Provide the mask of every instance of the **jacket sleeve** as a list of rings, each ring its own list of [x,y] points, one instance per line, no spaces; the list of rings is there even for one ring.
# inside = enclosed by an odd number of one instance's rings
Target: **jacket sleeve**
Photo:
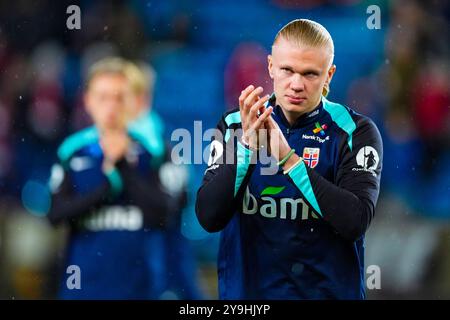
[[[180,228],[181,216],[184,209],[188,204],[189,199],[188,192],[189,171],[185,165],[176,163],[169,157],[167,157],[165,162],[159,167],[159,179],[170,198],[170,201],[167,215],[165,219],[165,224],[167,228]],[[171,150],[168,146],[167,150]]]
[[[319,215],[333,227],[335,231],[348,240],[355,241],[364,235],[370,224],[375,212],[375,207],[379,194],[383,152],[381,136],[374,123],[364,118],[360,122],[354,132],[351,139],[344,141],[340,150],[335,185],[307,166],[303,161],[288,173],[291,180],[303,194],[305,198]]]
[[[171,199],[169,195],[161,183],[159,178],[159,174],[158,170],[152,170],[147,174],[143,175],[136,166],[130,163],[124,158],[115,164],[120,175],[123,185],[124,200],[126,204],[131,204],[140,208],[144,214],[144,222],[147,227],[165,227]]]
[[[78,195],[73,192],[73,184],[69,176],[61,164],[56,164],[52,167],[52,171],[49,183],[49,187],[52,195],[51,200],[51,205],[47,217],[52,224],[55,225],[65,221],[73,220],[92,211],[94,209],[99,207],[106,202],[111,188],[110,184],[106,181],[91,192],[85,195]]]
[[[196,204],[196,213],[199,221],[203,228],[209,232],[216,232],[222,230],[228,223],[238,208],[238,204],[242,202],[243,195],[250,176],[254,168],[254,162],[252,160],[256,153],[242,145],[240,142],[239,132],[235,135],[227,125],[224,117],[222,117],[217,126],[215,134],[210,145],[210,155],[208,163],[208,167],[205,172],[202,183],[197,193]]]

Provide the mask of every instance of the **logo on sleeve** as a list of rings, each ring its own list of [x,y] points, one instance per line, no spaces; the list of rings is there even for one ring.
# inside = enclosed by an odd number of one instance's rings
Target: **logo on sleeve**
[[[320,148],[315,148],[305,147],[303,151],[303,156],[302,156],[307,165],[311,168],[312,168],[316,167],[319,161]]]
[[[364,171],[372,173],[372,175],[376,176],[375,171],[378,166],[379,162],[379,157],[378,153],[373,147],[369,146],[363,146],[358,152],[356,156],[356,160],[358,167],[359,168],[353,168],[353,171]]]
[[[216,163],[223,154],[224,150],[223,146],[219,141],[215,140],[214,139],[210,145],[210,155],[208,161],[208,168],[205,172],[209,170],[213,170],[220,166],[217,164]]]
[[[79,156],[81,157],[76,157],[72,158],[70,162],[70,166],[73,171],[77,171],[77,172],[86,170],[92,168],[94,165],[94,163],[89,157],[85,156]]]
[[[59,189],[64,179],[64,174],[65,176],[64,170],[61,165],[57,164],[54,164],[51,169],[51,173],[49,181],[49,186],[50,190],[52,193],[56,193]]]

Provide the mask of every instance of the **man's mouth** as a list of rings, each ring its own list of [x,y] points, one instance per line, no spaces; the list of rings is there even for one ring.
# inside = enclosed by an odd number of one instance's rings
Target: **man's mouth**
[[[303,103],[306,99],[305,97],[300,97],[288,95],[286,95],[286,97],[289,102],[289,103],[294,104],[299,104]]]

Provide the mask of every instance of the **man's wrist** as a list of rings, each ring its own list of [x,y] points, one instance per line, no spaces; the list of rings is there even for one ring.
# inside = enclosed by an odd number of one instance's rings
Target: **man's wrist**
[[[115,169],[115,161],[112,160],[112,159],[105,157],[102,164],[102,171],[106,174],[110,172]]]
[[[294,153],[282,166],[283,171],[287,171],[293,166],[297,163],[298,163],[300,159],[302,159],[301,157]]]
[[[241,138],[241,140],[240,138],[242,144],[247,148],[253,151],[257,151],[261,148],[257,147],[250,145],[250,144],[247,139],[243,134]]]

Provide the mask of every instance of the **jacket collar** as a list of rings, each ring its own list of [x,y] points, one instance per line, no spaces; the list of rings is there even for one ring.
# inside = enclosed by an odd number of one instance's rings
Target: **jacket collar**
[[[316,108],[310,112],[302,115],[298,118],[293,125],[290,125],[284,114],[284,113],[280,105],[276,104],[276,97],[273,93],[269,100],[269,105],[274,106],[274,114],[278,121],[276,121],[280,123],[286,128],[293,129],[297,128],[301,128],[318,121],[323,113],[323,106],[322,99],[319,103]]]

